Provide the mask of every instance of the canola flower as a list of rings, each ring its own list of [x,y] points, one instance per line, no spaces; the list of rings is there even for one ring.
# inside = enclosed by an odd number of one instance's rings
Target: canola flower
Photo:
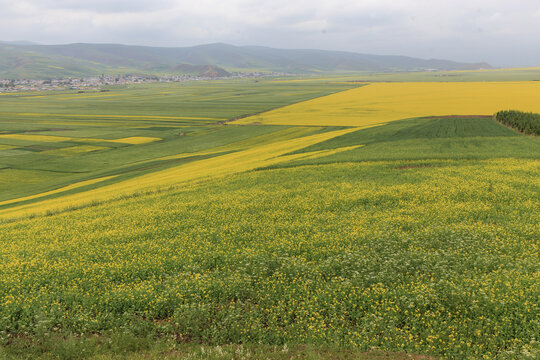
[[[386,161],[333,164],[255,171],[259,168],[325,156],[362,147],[358,145],[296,153],[307,147],[364,128],[434,110],[420,100],[429,98],[448,112],[461,100],[465,111],[471,106],[467,91],[475,89],[476,102],[487,87],[471,82],[461,87],[437,87],[402,85],[403,99],[396,99],[397,84],[376,84],[312,101],[312,115],[303,103],[239,121],[306,125],[204,151],[174,155],[169,159],[212,154],[217,155],[83,192],[21,205],[0,210],[0,218],[20,220],[0,225],[0,343],[9,343],[13,337],[60,336],[64,333],[81,334],[148,329],[181,342],[224,343],[309,344],[432,354],[445,359],[506,359],[539,357],[538,344],[539,242],[540,162],[536,159]],[[537,83],[508,83],[508,101],[514,101],[518,91],[535,95]],[[72,190],[68,187],[9,201],[27,201]],[[352,125],[356,127],[322,133],[315,125]],[[54,211],[89,204],[96,205],[63,213]],[[496,98],[501,97],[502,87],[490,82]],[[373,99],[361,91],[379,91]],[[31,219],[23,217],[36,214],[49,214]],[[532,104],[529,96],[521,105]]]
[[[371,83],[364,86],[273,110],[262,114],[241,119],[236,123],[243,124],[259,123],[268,125],[327,126],[362,126],[415,117],[457,115],[492,115],[500,110],[511,109],[529,112],[540,112],[540,83],[532,81],[516,82],[433,82]]]
[[[57,189],[33,195],[26,196],[0,202],[0,206],[5,205],[26,201],[38,198],[56,194],[60,193],[79,188],[84,186],[91,185],[114,178],[119,175],[113,175],[111,176],[101,177],[93,179],[77,182]]]
[[[118,143],[133,144],[143,144],[156,141],[162,140],[161,138],[153,137],[148,137],[136,136],[132,137],[129,137],[110,140],[106,141]]]
[[[79,137],[58,136],[50,135],[40,135],[18,134],[0,134],[0,138],[29,141],[34,142],[64,142],[68,141],[87,142],[105,142],[122,143],[135,145],[138,144],[142,144],[162,140],[161,138],[153,137],[148,137],[138,136],[114,139],[85,138]],[[81,147],[77,148],[81,150]]]
[[[47,135],[39,135],[17,134],[0,134],[0,139],[8,139],[21,140],[37,142],[63,142],[68,141],[74,138],[57,136]]]
[[[277,141],[284,141],[307,135],[323,128],[320,127],[291,127],[286,129],[280,130],[266,134],[252,137],[223,146],[213,147],[209,149],[192,153],[183,153],[161,157],[156,160],[167,160],[184,158],[190,156],[204,155],[232,151],[244,150],[254,146],[258,146],[266,144],[270,144]]]
[[[149,327],[163,336],[172,336],[179,341],[199,341],[209,344],[238,343],[293,344],[299,343],[430,354],[446,359],[507,359],[537,357],[539,271],[538,266],[540,225],[536,220],[540,211],[539,160],[496,159],[469,161],[458,160],[388,161],[334,164],[249,172],[147,196],[125,199],[75,211],[0,225],[0,341],[8,342],[11,336],[36,336],[44,332],[96,333],[114,329],[127,332]]]
[[[135,177],[115,184],[109,185],[79,193],[64,196],[39,202],[16,206],[0,210],[0,218],[8,219],[35,214],[42,214],[78,206],[82,206],[99,201],[105,201],[123,196],[128,196],[138,192],[150,191],[162,187],[176,186],[190,182],[205,180],[211,178],[228,176],[233,174],[300,158],[310,155],[305,153],[287,155],[287,154],[314,144],[355,131],[358,128],[348,128],[342,130],[338,130],[289,139],[276,141],[230,153],[201,160]],[[320,151],[310,156],[325,156],[341,151],[337,150]],[[345,147],[343,151],[353,149],[350,147]],[[193,152],[191,156],[198,154]]]

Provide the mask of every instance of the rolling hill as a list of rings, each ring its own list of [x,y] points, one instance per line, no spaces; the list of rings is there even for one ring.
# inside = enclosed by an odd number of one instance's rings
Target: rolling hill
[[[183,71],[180,65],[185,64],[198,66],[211,65],[223,68],[229,71],[267,71],[292,73],[349,72],[368,71],[372,72],[409,71],[433,69],[438,70],[455,70],[491,68],[488,63],[462,63],[445,60],[432,59],[428,60],[401,56],[373,55],[348,52],[304,49],[279,49],[257,46],[236,46],[220,43],[186,47],[169,48],[161,47],[133,46],[114,44],[92,44],[40,45],[21,42],[10,43],[0,42],[0,78],[33,78],[95,75],[105,73],[177,73]]]
[[[540,82],[382,82],[363,85],[325,78],[171,83],[146,83],[95,92],[71,90],[0,95],[0,359],[190,359],[221,360],[228,359],[501,360],[538,358],[538,279],[540,196],[538,180],[540,138],[519,133],[493,120],[491,114],[502,107],[539,112]]]

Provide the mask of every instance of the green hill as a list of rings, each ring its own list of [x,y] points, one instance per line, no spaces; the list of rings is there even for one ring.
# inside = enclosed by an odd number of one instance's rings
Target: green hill
[[[178,66],[182,64],[199,65],[214,65],[230,71],[266,71],[296,73],[377,71],[410,71],[431,69],[444,70],[454,70],[492,68],[488,63],[460,63],[451,61],[431,59],[427,60],[401,56],[389,56],[362,54],[347,52],[316,50],[289,50],[255,46],[246,46],[240,47],[221,43],[187,47],[171,48],[121,45],[117,44],[91,44],[41,45],[0,42],[0,78],[28,78],[94,75],[104,73],[124,73],[128,72],[149,73],[171,73],[178,72]]]

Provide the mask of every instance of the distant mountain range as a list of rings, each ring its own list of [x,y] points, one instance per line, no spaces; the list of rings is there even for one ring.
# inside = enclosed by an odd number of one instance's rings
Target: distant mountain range
[[[175,48],[136,46],[113,44],[86,44],[82,43],[62,45],[40,45],[22,41],[16,42],[0,42],[0,78],[43,78],[72,76],[76,77],[106,74],[134,73],[145,74],[200,73],[209,72],[221,77],[231,71],[262,71],[291,73],[350,72],[368,71],[373,72],[433,70],[459,70],[492,68],[488,63],[462,63],[445,60],[432,59],[428,60],[402,56],[373,55],[339,51],[311,50],[302,49],[294,50],[279,49],[257,46],[235,46],[221,43]]]

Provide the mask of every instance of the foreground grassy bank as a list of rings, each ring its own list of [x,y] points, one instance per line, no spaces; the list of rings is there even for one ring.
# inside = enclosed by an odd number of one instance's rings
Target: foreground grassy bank
[[[198,187],[133,198],[61,214],[2,225],[3,242],[0,316],[1,340],[8,347],[14,338],[57,337],[66,334],[90,334],[125,333],[132,336],[169,338],[177,342],[290,344],[348,347],[364,351],[373,347],[388,351],[403,351],[436,355],[446,358],[512,358],[536,352],[538,275],[539,196],[537,175],[539,160],[480,160],[384,161],[307,166],[247,173]]]
[[[107,360],[111,359],[120,360],[128,359],[153,360],[165,359],[170,360],[258,360],[262,359],[273,360],[425,360],[435,360],[435,357],[407,353],[385,352],[375,350],[365,351],[354,349],[349,349],[303,345],[293,346],[280,346],[244,344],[234,345],[221,345],[179,344],[175,342],[150,337],[144,338],[121,334],[116,336],[87,338],[79,338],[49,339],[37,343],[33,343],[30,351],[27,343],[21,341],[11,347],[9,352],[4,352],[0,347],[0,359],[6,360],[26,358],[56,359],[87,358],[91,360]]]

